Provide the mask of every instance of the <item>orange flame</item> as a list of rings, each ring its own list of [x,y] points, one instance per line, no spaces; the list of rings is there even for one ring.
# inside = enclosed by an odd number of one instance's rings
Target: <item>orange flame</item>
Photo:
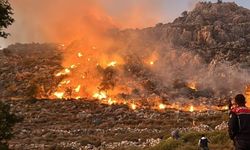
[[[59,99],[62,99],[64,96],[64,92],[55,92],[54,95],[55,96]]]
[[[71,71],[67,68],[65,69],[61,72],[57,73],[56,76],[60,76],[69,74]]]
[[[130,105],[131,109],[135,110],[137,107],[137,105],[133,103]]]
[[[194,112],[194,106],[192,104],[189,109],[190,112]]]
[[[107,66],[110,66],[108,67],[112,66],[113,67],[117,65],[117,62],[115,61],[110,62]]]
[[[75,92],[79,93],[78,92],[80,91],[81,87],[81,85],[79,85],[75,88]]]
[[[111,98],[108,99],[108,104],[111,105],[116,104],[116,101]]]
[[[94,93],[93,97],[99,99],[100,100],[108,98],[107,97],[107,96],[106,92],[102,91],[100,92]]]
[[[159,103],[159,108],[160,110],[164,110],[166,107],[166,105],[161,103],[160,105]]]
[[[83,56],[81,52],[79,52],[78,55],[79,58]]]

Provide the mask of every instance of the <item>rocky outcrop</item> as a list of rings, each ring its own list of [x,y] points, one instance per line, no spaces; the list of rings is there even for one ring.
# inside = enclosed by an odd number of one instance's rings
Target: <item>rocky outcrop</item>
[[[125,41],[129,41],[129,47],[134,47],[135,44],[138,48],[138,43],[143,43],[142,47],[154,47],[151,45],[157,45],[162,47],[166,45],[170,45],[171,47],[180,48],[180,47],[184,48],[189,49],[198,53],[208,62],[212,61],[214,59],[218,59],[219,56],[221,60],[226,60],[243,63],[249,66],[250,46],[250,10],[239,6],[233,2],[221,3],[199,2],[192,11],[188,12],[186,11],[182,13],[182,16],[175,19],[172,23],[164,24],[160,23],[153,27],[147,28],[140,30],[126,30],[121,32],[120,37],[122,39],[128,39]],[[241,55],[239,58],[239,53]]]

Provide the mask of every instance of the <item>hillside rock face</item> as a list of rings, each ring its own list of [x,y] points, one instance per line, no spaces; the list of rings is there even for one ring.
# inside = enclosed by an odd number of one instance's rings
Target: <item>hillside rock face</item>
[[[240,62],[245,64],[249,66],[250,62],[250,18],[250,10],[239,6],[237,4],[229,2],[223,3],[199,2],[192,11],[189,12],[185,11],[176,19],[171,23],[165,24],[159,23],[154,27],[146,28],[142,30],[126,30],[122,32],[122,38],[127,37],[127,40],[131,42],[130,47],[134,43],[147,43],[149,46],[156,43],[161,45],[165,44],[176,48],[180,47],[190,49],[199,53],[208,63],[214,59],[218,59],[236,62]],[[138,42],[138,38],[139,38],[141,42]]]
[[[113,46],[127,56],[132,54],[134,59],[126,63],[127,70],[136,70],[129,75],[140,80],[143,87],[152,91],[150,92],[165,98],[165,91],[175,93],[176,89],[174,83],[181,81],[185,86],[185,80],[189,80],[193,78],[196,80],[202,79],[204,89],[197,95],[209,95],[208,98],[216,90],[219,96],[226,91],[229,93],[239,85],[239,89],[244,86],[245,81],[239,81],[238,70],[234,71],[234,76],[232,77],[232,71],[226,71],[220,68],[212,76],[217,79],[212,81],[211,76],[202,76],[209,74],[208,72],[218,66],[219,62],[227,62],[238,65],[242,68],[249,70],[250,66],[250,10],[240,7],[234,3],[215,3],[199,2],[191,12],[184,11],[180,17],[176,19],[171,23],[164,24],[160,23],[153,27],[142,29],[113,30],[109,33],[114,40],[120,44]],[[25,97],[31,97],[37,93],[43,93],[41,97],[47,98],[54,90],[63,78],[55,78],[54,74],[62,69],[62,52],[60,52],[60,46],[51,44],[17,44],[9,46],[6,50],[0,51],[0,91],[1,89],[0,98],[16,96]],[[158,55],[163,58],[156,65],[160,65],[159,70],[153,71],[144,66],[138,66],[137,56],[142,60],[156,51],[157,51]],[[184,86],[179,88],[178,95],[189,95],[193,96],[193,93],[197,94],[198,92]],[[158,75],[162,72],[172,75],[168,76],[171,81],[166,84],[161,85],[167,78],[158,79]],[[195,66],[200,58],[206,63]],[[176,51],[166,56],[170,49],[175,49]],[[183,49],[191,53],[191,54],[182,53]],[[199,76],[195,76],[201,72],[206,73]],[[244,78],[250,77],[248,73]],[[215,83],[219,88],[214,88]],[[219,86],[217,80],[221,82]],[[161,71],[163,67],[165,70]],[[209,79],[209,85],[207,84]]]
[[[39,93],[38,87],[42,87],[41,92],[46,93],[54,86],[56,86],[56,80],[54,77],[54,73],[62,68],[61,65],[61,55],[58,50],[58,46],[54,44],[37,44],[33,43],[31,44],[19,44],[11,45],[6,49],[0,52],[0,90],[1,90],[0,94],[0,98],[13,97],[18,97],[22,98],[27,97],[31,97],[35,96],[38,91]]]

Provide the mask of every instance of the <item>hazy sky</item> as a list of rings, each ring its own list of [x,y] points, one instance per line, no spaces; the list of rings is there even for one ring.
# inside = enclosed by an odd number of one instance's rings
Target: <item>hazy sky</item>
[[[93,26],[103,26],[104,30],[107,26],[114,25],[120,28],[141,28],[155,25],[160,22],[165,23],[173,21],[173,19],[179,16],[183,11],[192,9],[199,0],[9,0],[14,10],[15,23],[10,27],[8,29],[12,36],[7,39],[0,39],[0,46],[5,47],[10,44],[18,42],[54,42],[53,39],[57,42],[61,40],[59,37],[66,36],[70,38],[63,38],[64,41],[70,39],[71,41],[75,33],[84,32],[84,30],[88,30]],[[250,0],[223,0],[226,1],[234,1],[239,5],[250,9]],[[70,24],[65,21],[66,16],[70,20]],[[212,2],[216,2],[218,0],[212,0]],[[80,27],[82,23],[84,27]],[[83,21],[84,18],[88,21]],[[93,17],[96,19],[91,19]]]

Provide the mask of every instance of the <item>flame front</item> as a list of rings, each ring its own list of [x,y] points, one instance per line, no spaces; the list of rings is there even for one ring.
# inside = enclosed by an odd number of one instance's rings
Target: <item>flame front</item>
[[[65,99],[98,100],[99,103],[110,105],[126,105],[133,110],[144,108],[148,108],[161,111],[164,111],[168,109],[174,109],[192,112],[196,111],[217,110],[223,110],[227,109],[226,106],[221,107],[211,106],[206,106],[202,104],[194,106],[186,103],[182,104],[179,103],[163,104],[169,102],[158,95],[154,95],[148,100],[146,102],[139,98],[136,91],[146,91],[140,81],[134,81],[130,76],[122,74],[115,75],[118,73],[124,73],[127,64],[125,62],[119,55],[108,54],[102,53],[103,49],[99,48],[102,46],[95,47],[90,44],[86,46],[67,49],[65,46],[65,53],[70,53],[69,57],[65,57],[63,64],[64,68],[59,72],[55,74],[56,78],[60,81],[57,87],[55,88],[50,96],[51,99]],[[142,66],[153,70],[158,64],[159,66],[158,55],[155,51],[147,56],[143,57]],[[197,90],[197,86],[196,82],[192,81],[187,83],[186,86],[196,91]],[[246,89],[246,94],[249,104],[250,100],[250,85]],[[80,49],[84,49],[84,51],[79,51]],[[78,51],[74,51],[75,48]]]
[[[106,92],[102,91],[100,92],[94,93],[93,97],[99,99],[100,100],[108,98],[107,97],[107,96]]]
[[[117,62],[115,61],[110,62],[107,66],[110,66],[108,67],[112,66],[113,67],[117,65]]]
[[[189,109],[190,112],[194,112],[194,106],[192,104]]]
[[[59,99],[62,99],[64,95],[64,92],[55,92],[54,95],[55,96]]]
[[[80,91],[81,87],[81,85],[79,85],[75,88],[75,92],[79,93],[78,92]]]
[[[159,103],[159,108],[160,110],[164,110],[166,107],[166,105],[161,103],[160,105]]]
[[[137,105],[133,103],[130,105],[131,109],[135,110],[137,107]]]

